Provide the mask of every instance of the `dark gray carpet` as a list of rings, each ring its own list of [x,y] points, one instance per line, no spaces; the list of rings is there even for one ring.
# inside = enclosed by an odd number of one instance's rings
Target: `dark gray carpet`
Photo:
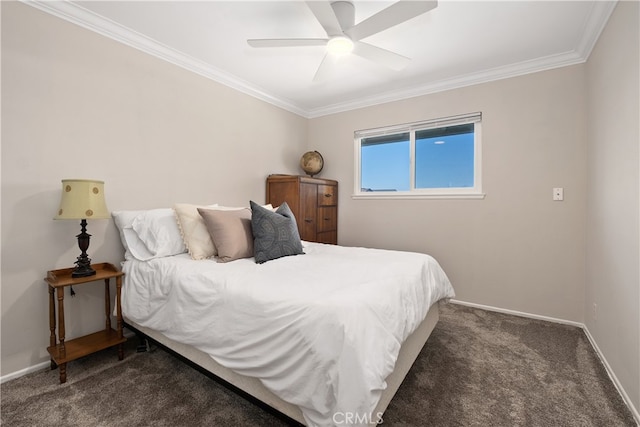
[[[386,426],[636,426],[631,413],[616,390],[582,330],[574,327],[527,319],[455,305],[445,305],[442,310],[440,322],[383,417]],[[107,350],[68,364],[68,383],[58,384],[58,371],[42,370],[1,385],[1,423],[6,426],[274,426],[286,425],[283,421],[221,386],[160,349],[149,353],[135,353],[134,339],[127,343],[126,359],[118,362],[115,350]]]

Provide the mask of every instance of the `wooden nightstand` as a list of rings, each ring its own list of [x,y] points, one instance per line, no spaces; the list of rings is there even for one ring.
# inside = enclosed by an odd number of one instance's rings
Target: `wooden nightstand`
[[[123,272],[117,270],[114,265],[108,263],[92,264],[96,274],[92,276],[77,278],[72,278],[71,274],[74,268],[63,269],[48,271],[45,281],[47,282],[50,296],[49,304],[50,324],[50,345],[47,349],[51,356],[51,369],[60,368],[60,383],[66,382],[66,363],[95,352],[118,345],[118,357],[121,361],[124,356],[123,344],[126,340],[123,335],[123,322],[121,308],[121,289]],[[64,297],[64,287],[78,285],[103,279],[105,283],[105,304],[106,326],[104,330],[65,342]],[[111,278],[115,278],[117,292],[116,296],[117,330],[111,328],[110,309],[110,295],[109,282]],[[56,314],[54,293],[57,289],[58,305],[58,340],[56,336]]]

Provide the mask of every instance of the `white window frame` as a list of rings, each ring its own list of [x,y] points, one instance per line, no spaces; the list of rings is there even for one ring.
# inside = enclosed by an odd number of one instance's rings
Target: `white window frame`
[[[479,112],[468,114],[386,127],[354,131],[354,188],[353,199],[482,199],[486,196],[482,191],[482,155],[481,142],[482,114]],[[415,188],[415,135],[416,131],[456,125],[474,123],[474,187],[459,187],[419,189]],[[386,191],[365,192],[361,190],[361,140],[366,138],[408,132],[410,136],[410,191]]]

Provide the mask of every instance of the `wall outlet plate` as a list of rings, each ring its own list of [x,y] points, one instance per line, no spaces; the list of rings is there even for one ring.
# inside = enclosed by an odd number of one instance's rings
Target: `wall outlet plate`
[[[556,201],[563,201],[564,199],[564,193],[563,188],[553,188],[553,200]]]

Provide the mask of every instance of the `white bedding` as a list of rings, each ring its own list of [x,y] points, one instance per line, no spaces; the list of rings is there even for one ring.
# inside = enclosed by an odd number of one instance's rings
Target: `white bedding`
[[[454,297],[453,287],[439,265],[431,256],[415,253],[335,246],[305,242],[305,255],[291,256],[259,264],[250,258],[224,263],[207,260],[193,261],[188,254],[142,261],[132,260],[124,262],[125,282],[122,294],[122,309],[125,317],[141,325],[158,331],[176,341],[191,345],[209,354],[220,364],[241,374],[259,378],[267,388],[284,400],[299,406],[309,426],[334,426],[333,414],[352,413],[363,419],[373,411],[386,384],[385,379],[393,370],[401,344],[421,323],[432,304],[442,299]]]

